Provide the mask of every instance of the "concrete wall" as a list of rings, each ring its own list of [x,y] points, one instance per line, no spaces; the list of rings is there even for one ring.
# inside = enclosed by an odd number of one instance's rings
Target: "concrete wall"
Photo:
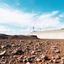
[[[45,39],[64,39],[64,30],[49,30],[51,31],[46,31],[34,32],[30,33],[30,35],[37,35],[38,38]]]

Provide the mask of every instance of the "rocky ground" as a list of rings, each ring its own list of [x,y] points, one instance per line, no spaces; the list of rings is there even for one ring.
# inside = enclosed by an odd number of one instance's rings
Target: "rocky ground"
[[[8,38],[10,36],[6,36],[4,39],[2,35],[1,34],[0,41],[0,64],[64,64],[64,40],[62,39],[39,39],[35,36],[28,36],[30,37],[26,36],[23,36],[23,38],[20,37],[20,39],[18,35],[18,38],[16,35],[13,39],[12,37]]]

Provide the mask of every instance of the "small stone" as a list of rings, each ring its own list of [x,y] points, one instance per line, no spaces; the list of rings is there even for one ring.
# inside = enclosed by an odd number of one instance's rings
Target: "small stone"
[[[61,60],[61,64],[64,64],[64,57],[62,57]]]
[[[58,56],[55,56],[55,59],[60,59],[60,56],[56,55]]]
[[[1,46],[2,50],[5,46],[3,45]]]
[[[30,62],[25,63],[28,64],[30,64]]]
[[[59,61],[56,59],[53,60],[54,63],[58,63]]]
[[[2,51],[0,54],[0,56],[4,55],[6,52],[7,51]]]
[[[38,58],[36,58],[36,61],[39,62],[41,60]]]
[[[42,53],[41,58],[44,59],[45,57],[44,53],[43,55]]]
[[[16,54],[20,55],[24,53],[22,50],[18,49],[15,50],[14,51],[13,49],[12,54]]]
[[[60,50],[55,50],[55,53],[60,53]]]
[[[32,51],[31,54],[34,54],[35,51]]]

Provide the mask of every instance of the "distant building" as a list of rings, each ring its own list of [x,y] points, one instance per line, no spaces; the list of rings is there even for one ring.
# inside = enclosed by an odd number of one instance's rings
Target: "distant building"
[[[30,35],[37,35],[38,38],[45,39],[64,39],[64,30],[44,30],[46,31],[41,31],[31,32]]]

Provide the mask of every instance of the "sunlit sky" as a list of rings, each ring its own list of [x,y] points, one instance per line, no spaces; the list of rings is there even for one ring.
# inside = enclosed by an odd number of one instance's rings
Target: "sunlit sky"
[[[33,31],[33,27],[35,27],[34,31],[35,30],[36,31],[49,30],[54,29],[52,30],[57,29],[64,28],[64,0],[0,0],[0,33],[11,34],[28,34],[28,33]]]

